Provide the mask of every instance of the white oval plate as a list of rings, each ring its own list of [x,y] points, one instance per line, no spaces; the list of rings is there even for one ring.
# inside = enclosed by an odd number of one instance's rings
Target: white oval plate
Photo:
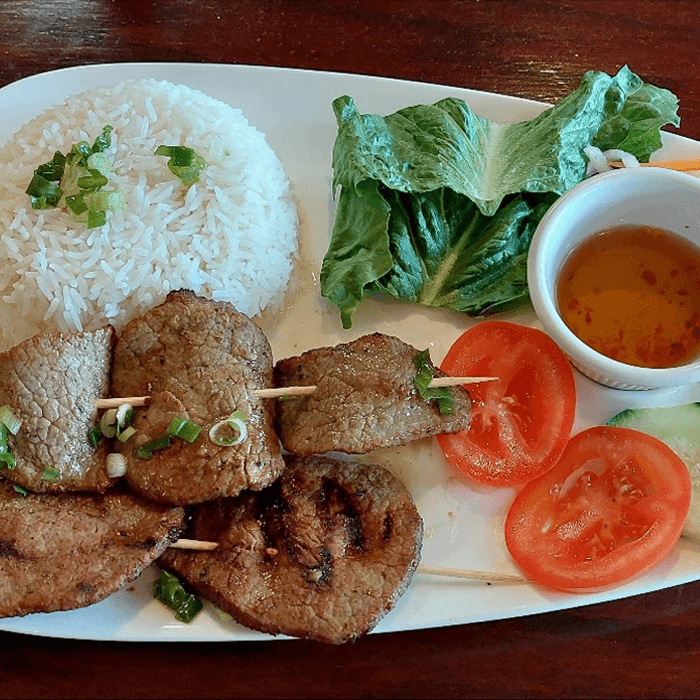
[[[406,106],[453,96],[466,100],[475,112],[494,121],[511,122],[532,118],[547,105],[516,98],[443,86],[365,76],[286,69],[216,64],[131,63],[76,67],[33,76],[0,89],[0,143],[4,143],[24,122],[73,93],[117,83],[126,79],[151,77],[189,85],[243,110],[249,121],[266,134],[293,183],[301,218],[300,241],[303,260],[297,272],[299,288],[282,314],[261,322],[271,342],[276,360],[310,348],[344,342],[374,330],[395,335],[419,348],[429,347],[434,361],[439,362],[453,341],[475,321],[465,316],[386,300],[366,301],[359,307],[352,330],[343,331],[337,310],[321,298],[317,284],[321,260],[326,250],[333,214],[331,154],[337,128],[330,103],[343,93],[354,97],[360,111],[387,114]],[[426,524],[423,564],[518,574],[505,548],[502,523],[513,492],[508,489],[488,492],[473,491],[453,476],[433,440],[374,454],[372,458],[394,470],[412,492]],[[700,548],[682,539],[671,555],[649,574],[604,593],[573,595],[546,591],[529,584],[496,584],[416,575],[408,591],[375,630],[379,633],[500,619],[574,607],[647,592],[700,579]],[[153,599],[149,588],[157,572],[152,566],[133,586],[95,605],[79,610],[0,620],[2,630],[57,637],[125,641],[226,641],[270,638],[223,619],[209,606],[190,624],[177,623],[170,611]],[[577,374],[578,407],[575,431],[605,421],[622,409],[634,406],[672,405],[700,399],[700,386],[632,393],[604,389]],[[700,157],[700,143],[668,134],[661,157]],[[532,311],[526,310],[499,317],[532,325],[539,325]]]

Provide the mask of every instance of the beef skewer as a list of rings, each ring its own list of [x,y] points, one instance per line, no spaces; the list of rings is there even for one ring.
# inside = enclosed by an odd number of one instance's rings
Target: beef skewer
[[[468,428],[471,411],[471,402],[467,390],[459,384],[451,389],[428,389],[427,384],[437,376],[444,377],[444,373],[432,364],[427,351],[422,352],[399,338],[380,333],[372,333],[346,343],[309,350],[298,356],[286,358],[277,362],[274,370],[274,386],[316,385],[318,389],[308,396],[289,401],[276,402],[276,428],[284,448],[289,452],[301,456],[339,452],[350,454],[363,454],[382,447],[392,447],[444,433],[453,433]]]
[[[65,335],[58,333],[37,335],[0,354],[0,406],[7,406],[21,425],[21,436],[6,436],[3,454],[3,477],[26,489],[36,492],[81,492],[103,493],[114,484],[106,467],[107,445],[92,447],[85,438],[97,419],[98,410],[92,402],[109,391],[109,376],[114,338],[114,329],[108,326],[99,330]]]
[[[115,444],[126,460],[125,478],[130,488],[153,501],[175,505],[188,505],[238,494],[245,489],[261,489],[275,481],[285,467],[273,425],[274,412],[272,406],[254,396],[251,390],[272,385],[272,352],[268,339],[255,323],[228,303],[210,301],[185,290],[169,293],[164,303],[131,320],[120,332],[114,349],[110,392],[114,396],[149,396],[148,406],[135,411],[132,426],[135,432],[129,441]],[[175,419],[189,421],[197,426],[214,425],[236,411],[246,415],[246,440],[239,443],[225,443],[213,440],[176,440],[166,449],[151,449],[164,436]]]
[[[420,558],[424,525],[409,492],[395,476],[382,466],[356,463],[317,456],[306,458],[285,456],[286,470],[273,485],[258,492],[248,491],[239,496],[202,504],[192,508],[185,536],[222,544],[211,552],[168,549],[157,562],[160,568],[177,576],[188,587],[245,626],[275,635],[282,634],[335,644],[351,641],[371,630],[399,599],[408,586]]]
[[[272,398],[305,396],[312,395],[317,389],[317,385],[308,385],[306,386],[274,387],[266,389],[252,390],[251,393],[258,398]],[[123,404],[127,403],[134,407],[147,406],[151,397],[147,396],[119,397],[99,398],[94,401],[96,409],[104,409],[117,408]],[[445,377],[436,377],[428,384],[428,388],[438,388],[493,381],[497,381],[497,377],[486,376],[482,377],[459,377],[447,376]]]
[[[119,488],[100,494],[83,492],[65,493],[20,493],[9,483],[0,483],[0,580],[3,586],[0,601],[0,618],[19,617],[32,613],[72,610],[90,605],[125,587],[161,556],[184,529],[186,522],[184,509],[155,504]]]

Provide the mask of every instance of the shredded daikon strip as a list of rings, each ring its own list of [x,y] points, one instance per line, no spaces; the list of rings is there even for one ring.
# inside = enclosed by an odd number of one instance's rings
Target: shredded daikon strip
[[[599,173],[608,171],[612,169],[611,162],[622,162],[624,167],[639,167],[640,163],[634,155],[621,149],[611,149],[604,151],[597,147],[590,145],[584,148],[584,154],[590,159],[586,171],[586,177]]]

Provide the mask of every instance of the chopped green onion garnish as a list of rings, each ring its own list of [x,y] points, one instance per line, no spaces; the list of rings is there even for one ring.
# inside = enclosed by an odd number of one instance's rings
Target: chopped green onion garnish
[[[95,139],[92,146],[91,151],[93,154],[102,152],[108,149],[111,144],[111,134],[114,128],[110,125],[106,125],[101,132]]]
[[[67,156],[67,162],[85,167],[87,166],[87,160],[92,151],[90,145],[84,141],[80,141],[73,145]]]
[[[0,407],[0,420],[7,428],[11,434],[16,435],[18,432],[22,422],[13,412],[7,404]]]
[[[117,429],[119,431],[130,425],[133,421],[134,414],[134,410],[131,404],[127,403],[120,404],[116,410],[116,415]]]
[[[212,607],[215,613],[221,620],[225,622],[229,622],[233,621],[233,617],[216,606],[212,605]]]
[[[46,467],[43,473],[41,479],[45,481],[56,481],[60,476],[60,470],[54,467]]]
[[[88,175],[78,178],[77,183],[80,188],[86,190],[96,190],[108,184],[108,178],[106,177],[99,171],[94,169],[88,169]]]
[[[104,436],[108,438],[112,438],[116,436],[117,430],[117,409],[113,408],[108,410],[101,416],[100,425],[101,431]]]
[[[0,451],[0,467],[3,467],[12,470],[16,468],[16,460],[14,455],[10,450]]]
[[[111,146],[111,134],[113,130],[112,126],[108,125],[103,128],[101,133],[94,140],[92,146],[85,141],[80,141],[72,147],[67,157],[68,161],[86,168],[90,166],[89,160],[91,155],[104,152]]]
[[[0,468],[6,468],[11,470],[16,468],[16,459],[10,447],[9,442],[10,432],[8,428],[4,423],[0,421]]]
[[[159,145],[153,155],[169,157],[168,168],[184,185],[189,186],[199,181],[202,170],[206,167],[206,163],[204,159],[191,148],[184,146],[175,146]]]
[[[32,208],[39,209],[56,207],[64,191],[60,188],[60,182],[64,174],[66,159],[60,151],[56,151],[51,161],[43,164],[36,168],[32,179],[25,193],[29,195]]]
[[[13,488],[17,493],[18,493],[23,496],[27,496],[28,494],[27,490],[19,485],[15,484],[14,483]]]
[[[125,456],[121,453],[109,453],[106,458],[106,465],[107,473],[110,478],[119,478],[125,475],[127,470],[127,461]]]
[[[118,431],[132,424],[134,414],[133,407],[128,403],[122,403],[116,410],[116,418]]]
[[[417,354],[414,359],[414,363],[418,369],[418,373],[413,381],[414,385],[420,396],[426,400],[436,402],[441,415],[448,415],[452,412],[454,397],[453,390],[449,387],[431,388],[428,386],[434,377],[433,369],[430,363],[428,349]]]
[[[101,425],[97,424],[92,427],[88,433],[88,439],[91,445],[96,448],[98,445],[102,437],[102,431],[100,426]]]
[[[72,195],[65,196],[65,204],[76,218],[88,211],[89,208],[82,193]]]
[[[29,195],[32,208],[36,209],[53,208],[57,206],[63,194],[63,191],[58,183],[48,180],[37,173],[35,173],[25,192]]]
[[[159,578],[153,584],[152,589],[155,600],[158,600],[175,611],[175,617],[178,621],[185,622],[190,622],[203,607],[203,602],[195,596],[187,592],[176,576],[167,572],[162,572]]]
[[[123,208],[123,196],[116,191],[106,192],[101,189],[109,184],[109,178],[113,173],[111,164],[103,152],[110,146],[112,127],[106,125],[91,145],[85,141],[74,144],[66,156],[57,150],[52,160],[38,167],[26,191],[33,208],[38,209],[59,207],[64,204],[76,221],[86,222],[89,229],[105,225],[109,212]]]
[[[137,431],[133,426],[128,426],[117,434],[117,439],[123,443],[129,440]]]
[[[88,170],[98,172],[106,178],[108,178],[114,173],[111,162],[109,160],[102,152],[93,152],[88,158],[86,163]]]
[[[121,192],[99,190],[101,191],[89,192],[84,195],[84,199],[89,205],[91,209],[96,210],[117,211],[125,208],[125,203],[124,198]]]
[[[62,179],[65,169],[66,159],[60,151],[56,151],[51,161],[39,166],[35,171],[39,175],[49,181],[58,182]]]
[[[132,405],[124,403],[117,408],[108,409],[102,416],[98,428],[102,435],[108,438],[112,438],[116,437],[123,442],[129,439],[136,431],[131,426],[134,414]],[[96,447],[96,442],[92,444]]]
[[[171,446],[172,442],[170,436],[166,435],[150,441],[137,448],[135,452],[136,457],[143,459],[150,459],[155,451],[166,449]]]
[[[429,390],[430,400],[434,400],[438,404],[438,408],[441,415],[450,415],[452,412],[454,401],[454,396],[452,391],[447,387],[442,387]],[[439,392],[439,395],[431,395],[435,392]]]
[[[240,412],[234,412],[224,419],[216,423],[209,431],[209,439],[215,444],[228,447],[242,443],[247,437],[248,432],[245,422],[246,417],[244,413]],[[222,431],[233,432],[233,435],[221,435]]]
[[[106,222],[107,218],[107,212],[103,210],[93,211],[95,210],[88,210],[87,227],[88,229],[95,228],[103,226]]]
[[[198,437],[201,432],[202,428],[194,422],[178,417],[174,417],[167,431],[170,436],[182,438],[183,439],[192,444]]]

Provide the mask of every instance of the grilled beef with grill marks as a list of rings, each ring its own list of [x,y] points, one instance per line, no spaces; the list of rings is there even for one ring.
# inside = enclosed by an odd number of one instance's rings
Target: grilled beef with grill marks
[[[371,630],[404,592],[419,561],[423,531],[422,521],[408,491],[388,470],[375,465],[354,463],[321,457],[300,458],[288,457],[288,467],[278,481],[267,489],[196,506],[188,537],[219,542],[219,547],[210,553],[169,549],[158,564],[176,574],[200,594],[245,626],[271,634],[283,634],[335,644],[348,642]]]
[[[461,387],[453,387],[454,405],[450,415],[441,415],[436,403],[422,398],[412,382],[418,372],[414,359],[420,351],[395,337],[374,333],[345,344],[310,350],[299,356],[280,360],[274,368],[275,386],[316,385],[317,389],[312,395],[277,402],[278,432],[285,448],[298,456],[330,452],[363,453],[379,448],[399,445],[418,439],[465,429],[469,423],[471,404],[468,393]],[[436,369],[434,376],[445,376]]]
[[[251,391],[272,386],[272,352],[267,338],[251,320],[226,303],[206,300],[187,291],[171,292],[165,302],[127,324],[120,334],[115,348],[111,390],[114,396],[152,395],[148,408],[136,410],[134,425],[138,432],[122,448],[127,458],[126,480],[134,490],[158,502],[185,505],[237,494],[246,488],[259,489],[271,484],[285,468],[279,441],[273,427],[273,410],[268,400],[257,398]],[[170,448],[155,452],[149,460],[135,456],[135,447],[164,435],[174,417],[187,418],[206,429],[193,445],[176,438]],[[207,428],[234,412],[245,413],[248,436],[241,444],[230,447],[217,446],[206,437]]]
[[[156,505],[115,488],[105,494],[33,494],[21,495],[8,483],[0,483],[0,617],[22,616],[29,613],[68,610],[87,606],[99,601],[132,581],[176,539],[184,525],[184,509]]]
[[[106,469],[107,444],[103,444],[95,449],[88,440],[88,434],[99,418],[93,400],[109,395],[109,378],[114,338],[113,328],[109,326],[97,331],[62,335],[57,333],[34,336],[0,355],[0,405],[7,405],[23,421],[19,433],[8,440],[16,459],[16,469],[2,469],[2,476],[34,492],[90,491],[103,493],[112,483]]]

